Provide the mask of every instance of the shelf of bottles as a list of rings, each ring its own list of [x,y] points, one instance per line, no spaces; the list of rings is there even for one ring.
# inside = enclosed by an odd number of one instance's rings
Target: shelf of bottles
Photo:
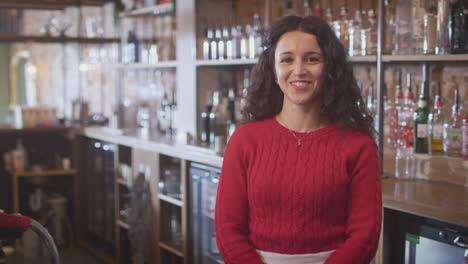
[[[394,163],[384,165],[390,167],[394,166],[394,176],[399,178],[410,179],[424,176],[420,170],[416,172],[415,158],[423,159],[421,155],[427,155],[428,158],[436,156],[441,157],[445,156],[456,159],[468,159],[468,109],[467,104],[468,76],[444,73],[439,73],[439,68],[423,64],[422,66],[390,67],[385,71],[384,104],[384,139],[386,152],[394,155]],[[375,115],[376,103],[372,86],[367,92],[366,103],[371,113]]]
[[[241,115],[240,111],[245,101],[243,99],[250,81],[249,78],[251,70],[251,66],[247,65],[240,65],[242,66],[229,67],[221,69],[211,68],[198,68],[199,82],[199,87],[204,84],[203,89],[199,89],[198,107],[199,119],[199,140],[202,146],[213,148],[215,152],[222,154],[227,141],[234,131],[241,120]]]
[[[175,61],[175,38],[176,26],[174,12],[166,12],[158,13],[150,12],[140,16],[122,16],[122,29],[121,33],[122,39],[122,64],[131,64],[136,63],[153,65],[162,62]],[[171,4],[156,5],[155,8],[168,5],[173,5]],[[137,10],[129,12],[137,12]]]
[[[173,126],[173,114],[176,109],[176,72],[177,64],[175,52],[175,38],[176,28],[174,2],[161,0],[157,1],[129,1],[125,12],[120,13],[121,19],[122,56],[117,68],[121,69],[121,100],[119,106],[120,119],[119,127],[126,130],[138,131],[140,136],[147,137],[156,134],[162,134],[171,135],[175,133]]]

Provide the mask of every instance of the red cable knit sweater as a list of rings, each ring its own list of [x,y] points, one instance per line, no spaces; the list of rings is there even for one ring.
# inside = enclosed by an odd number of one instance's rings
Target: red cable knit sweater
[[[301,254],[314,253],[337,249],[327,260],[325,264],[367,264],[372,260],[377,247],[381,224],[381,212],[382,208],[378,153],[374,141],[363,133],[339,129],[332,124],[324,128],[308,133],[295,133],[298,138],[304,138],[300,147],[289,130],[278,123],[274,117],[262,121],[252,122],[239,127],[231,138],[226,149],[217,196],[215,223],[217,243],[225,262],[231,264],[250,264],[263,263],[255,249],[284,254]]]

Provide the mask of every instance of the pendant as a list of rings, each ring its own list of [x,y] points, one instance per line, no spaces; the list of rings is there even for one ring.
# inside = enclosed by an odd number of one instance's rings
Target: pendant
[[[298,146],[300,146],[302,142],[302,140],[298,140]]]

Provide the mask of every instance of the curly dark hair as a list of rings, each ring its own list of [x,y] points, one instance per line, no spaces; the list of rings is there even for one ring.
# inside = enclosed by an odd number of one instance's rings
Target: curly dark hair
[[[361,131],[373,136],[375,132],[373,128],[373,119],[363,101],[360,89],[354,77],[352,66],[347,60],[347,56],[344,48],[329,25],[321,18],[314,16],[304,17],[293,15],[284,17],[275,22],[266,34],[264,41],[265,49],[260,56],[258,63],[254,66],[251,76],[251,85],[248,90],[245,106],[242,110],[243,123],[261,120],[277,115],[282,109],[284,95],[275,80],[274,63],[276,45],[283,34],[296,30],[315,35],[323,54],[324,63],[323,70],[319,82],[318,92],[321,100],[320,114],[331,122],[335,123],[338,128]]]

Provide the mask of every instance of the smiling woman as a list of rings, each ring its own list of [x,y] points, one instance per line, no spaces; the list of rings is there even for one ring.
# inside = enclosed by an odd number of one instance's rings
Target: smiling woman
[[[380,232],[382,205],[378,154],[372,135],[372,119],[366,110],[343,47],[326,22],[317,17],[290,16],[281,19],[272,26],[265,40],[266,50],[261,54],[252,74],[253,78],[243,113],[246,124],[236,129],[229,142],[225,151],[216,204],[215,227],[218,246],[226,263],[307,264],[370,263],[375,253]]]

